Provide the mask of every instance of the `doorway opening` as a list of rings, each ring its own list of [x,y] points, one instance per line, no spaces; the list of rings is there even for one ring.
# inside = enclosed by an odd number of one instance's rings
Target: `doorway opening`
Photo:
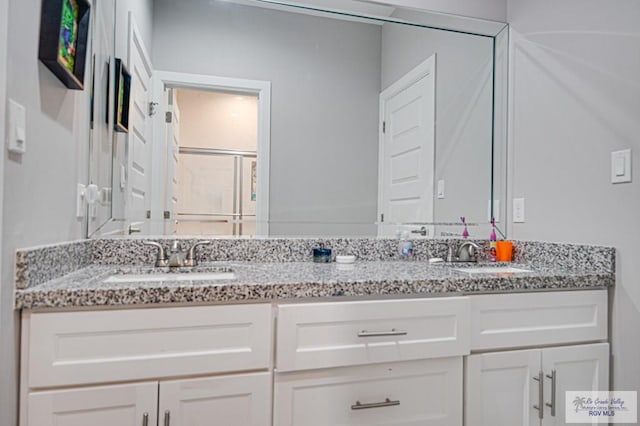
[[[165,116],[162,124],[157,120],[156,128],[162,136],[165,166],[163,203],[164,235],[183,235],[242,236],[268,235],[270,115],[270,82],[164,72],[157,72],[155,85],[164,95]]]
[[[253,94],[185,89],[171,89],[171,105],[175,118],[172,128],[172,135],[178,155],[174,159],[175,163],[173,201],[175,205],[175,235],[213,235],[252,236],[256,234],[257,162],[258,96]]]

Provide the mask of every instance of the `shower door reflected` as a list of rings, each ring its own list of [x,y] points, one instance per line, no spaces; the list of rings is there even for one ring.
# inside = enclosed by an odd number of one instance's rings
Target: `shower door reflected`
[[[181,188],[177,204],[176,235],[208,235],[227,236],[256,235],[256,173],[256,152],[205,148],[191,148],[181,147],[179,151],[178,181]]]

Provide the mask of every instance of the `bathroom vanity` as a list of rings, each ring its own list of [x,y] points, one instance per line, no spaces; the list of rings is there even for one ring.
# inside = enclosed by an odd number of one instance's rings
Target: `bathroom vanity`
[[[398,425],[490,425],[497,420],[512,425],[564,425],[564,390],[608,389],[609,360],[607,287],[614,285],[612,248],[560,245],[542,248],[536,243],[520,243],[518,266],[531,272],[513,273],[489,272],[467,273],[453,265],[431,265],[420,258],[415,261],[385,260],[394,240],[333,240],[327,246],[349,246],[361,259],[352,268],[299,261],[297,248],[313,244],[314,240],[292,240],[228,240],[218,240],[200,253],[201,267],[235,273],[234,279],[178,281],[169,273],[166,281],[106,281],[110,277],[150,271],[151,249],[130,240],[93,240],[80,250],[91,250],[90,263],[62,276],[35,285],[33,266],[57,255],[55,246],[18,255],[23,288],[16,291],[16,307],[22,309],[21,425],[209,425],[213,419],[233,426]],[[443,242],[425,240],[432,250],[442,249]],[[540,256],[565,252],[552,263]],[[271,247],[272,251],[246,250],[250,246]]]

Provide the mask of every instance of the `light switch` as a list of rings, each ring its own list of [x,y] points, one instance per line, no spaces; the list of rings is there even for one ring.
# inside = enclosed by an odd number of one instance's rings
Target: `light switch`
[[[631,149],[626,150],[611,152],[611,183],[624,183],[631,182]]]
[[[9,128],[8,142],[8,150],[13,153],[22,155],[26,153],[26,111],[24,107],[13,100],[9,100],[9,113],[8,122]]]
[[[513,223],[525,223],[525,198],[513,198]]]
[[[438,180],[437,187],[437,198],[440,199],[444,199],[445,197],[445,181],[443,180]]]

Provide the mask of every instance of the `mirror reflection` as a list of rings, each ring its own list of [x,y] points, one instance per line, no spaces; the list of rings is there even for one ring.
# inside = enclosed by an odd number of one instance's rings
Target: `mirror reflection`
[[[113,163],[113,221],[102,229],[172,235],[394,236],[401,223],[421,236],[439,236],[446,229],[433,223],[457,223],[462,215],[472,224],[489,221],[496,175],[501,173],[494,143],[496,76],[494,48],[500,25],[478,34],[432,27],[439,16],[360,2],[339,2],[353,7],[348,15],[258,1],[154,0],[152,14],[153,36],[148,47],[139,33],[136,13],[117,13],[116,34],[129,31],[127,66],[132,75],[129,134],[114,136]]]

